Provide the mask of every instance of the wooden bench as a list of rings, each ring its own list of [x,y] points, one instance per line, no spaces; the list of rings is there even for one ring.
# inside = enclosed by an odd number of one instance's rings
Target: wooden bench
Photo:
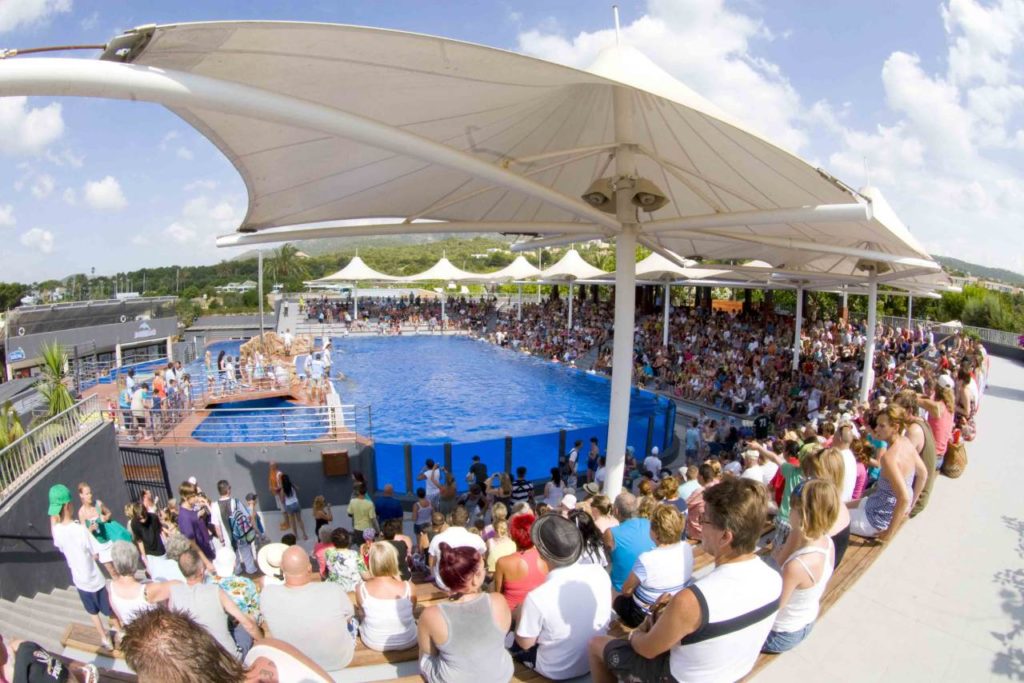
[[[93,626],[75,622],[68,625],[60,641],[65,648],[70,648],[89,653],[97,654],[114,659],[124,659],[123,653],[118,649],[111,650],[103,647],[99,634]]]
[[[535,683],[543,683],[550,680],[531,669],[517,662],[515,664],[515,671],[510,683],[524,683],[528,682]],[[420,683],[422,679],[419,674],[396,678],[384,679],[378,679],[381,681],[390,681],[393,683]]]

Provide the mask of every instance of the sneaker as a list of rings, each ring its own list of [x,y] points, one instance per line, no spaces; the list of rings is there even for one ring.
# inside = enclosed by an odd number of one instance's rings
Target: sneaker
[[[104,636],[101,642],[101,648],[108,651],[113,652],[114,648],[113,644],[109,636]]]

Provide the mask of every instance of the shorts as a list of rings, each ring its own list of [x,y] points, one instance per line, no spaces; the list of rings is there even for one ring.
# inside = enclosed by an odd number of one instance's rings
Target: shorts
[[[648,659],[637,654],[626,639],[618,639],[609,642],[605,647],[603,657],[605,664],[613,675],[622,683],[675,683],[676,679],[672,675],[670,669],[670,655],[671,649],[652,659]]]
[[[635,628],[644,622],[647,616],[647,614],[637,603],[631,596],[620,594],[613,600],[613,611],[618,614],[622,622],[628,627]]]
[[[297,502],[292,503],[287,503],[285,506],[285,512],[296,514],[299,514],[301,511],[301,505]]]
[[[784,652],[792,649],[806,638],[813,628],[813,622],[794,632],[785,632],[771,631],[762,647],[762,652],[775,654]]]
[[[146,419],[144,414],[135,413],[134,418],[135,424],[141,427],[145,427],[146,423]]]
[[[861,503],[855,507],[850,509],[850,516],[851,520],[849,528],[850,534],[862,537],[870,538],[874,538],[883,531],[876,528],[868,521],[867,517],[865,499],[861,499]]]
[[[109,618],[112,614],[107,590],[105,586],[94,592],[89,592],[77,589],[82,604],[88,614],[95,615],[101,613]]]

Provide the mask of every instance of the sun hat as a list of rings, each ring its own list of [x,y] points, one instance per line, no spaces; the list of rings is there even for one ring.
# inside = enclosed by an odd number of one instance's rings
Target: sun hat
[[[949,374],[943,374],[938,377],[937,382],[938,385],[945,388],[952,389],[955,387],[955,383],[953,379]]]
[[[582,487],[584,491],[590,496],[594,496],[599,495],[601,491],[600,486],[597,482],[589,482]]]
[[[266,575],[278,578],[283,578],[281,570],[281,562],[283,554],[289,547],[283,543],[271,543],[262,547],[258,554],[257,563],[261,572]]]
[[[747,449],[743,454],[745,459],[757,459],[760,455],[758,451],[754,449]]]
[[[48,514],[52,516],[60,514],[65,504],[71,502],[71,497],[69,489],[64,484],[56,484],[51,487],[49,491],[49,501]]]
[[[560,505],[564,510],[570,511],[576,508],[578,502],[577,497],[573,494],[565,494],[562,499]]]
[[[653,446],[651,450],[651,455],[657,456],[660,452],[659,448],[657,446]]]
[[[574,523],[559,515],[549,514],[537,518],[531,529],[531,538],[540,555],[552,569],[570,566],[580,558],[583,548],[582,534]]]

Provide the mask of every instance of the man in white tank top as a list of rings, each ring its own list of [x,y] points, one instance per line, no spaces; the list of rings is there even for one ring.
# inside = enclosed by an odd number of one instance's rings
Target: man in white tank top
[[[604,636],[593,638],[588,645],[592,679],[595,683],[613,683],[620,678],[695,683],[707,683],[739,680],[751,670],[778,611],[782,585],[781,577],[754,553],[768,511],[768,493],[763,484],[750,479],[727,479],[704,492],[705,509],[702,517],[703,547],[715,557],[715,569],[692,586],[679,592],[649,618],[626,639],[614,639]]]

